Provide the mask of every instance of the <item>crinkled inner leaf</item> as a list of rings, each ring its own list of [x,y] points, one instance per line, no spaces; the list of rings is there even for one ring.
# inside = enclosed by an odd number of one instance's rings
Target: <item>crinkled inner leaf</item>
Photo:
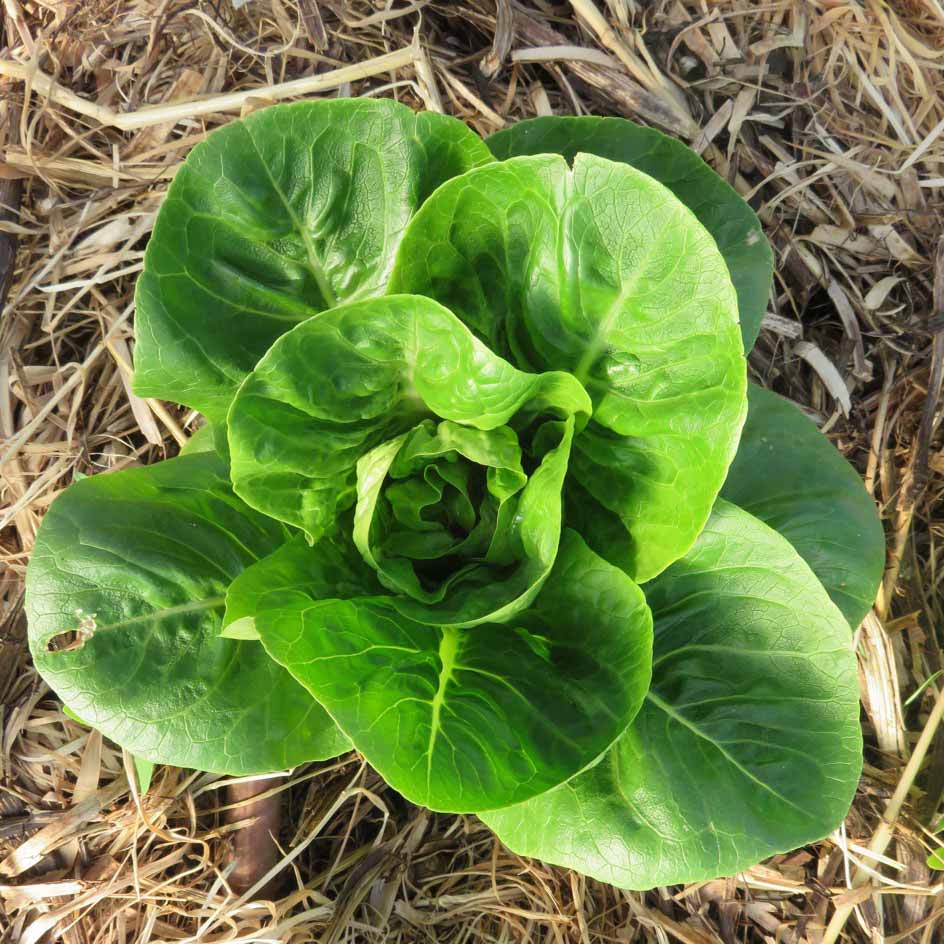
[[[646,581],[688,550],[706,520],[734,453],[745,410],[745,367],[738,323],[737,298],[724,261],[709,233],[668,189],[633,167],[578,153],[570,170],[560,156],[521,157],[483,167],[443,184],[414,217],[399,250],[389,290],[427,295],[445,304],[488,345],[524,370],[568,370],[586,387],[594,402],[593,421],[575,440],[573,472],[586,490],[621,519],[629,536],[629,573]]]
[[[471,626],[484,621],[500,621],[529,605],[554,563],[561,523],[561,494],[573,432],[572,416],[559,426],[558,440],[544,453],[524,457],[537,465],[530,477],[524,473],[519,439],[509,426],[479,430],[444,421],[437,425],[428,421],[366,454],[358,465],[359,497],[353,537],[365,560],[377,571],[381,581],[396,595],[391,604],[406,616],[423,623]],[[426,519],[408,504],[418,492],[425,505]],[[464,487],[458,490],[447,478]],[[419,527],[404,530],[404,523]]]
[[[526,606],[553,565],[560,529],[562,486],[576,421],[583,425],[591,409],[590,399],[575,378],[563,373],[525,374],[490,352],[461,322],[434,301],[423,297],[397,296],[337,308],[305,323],[280,338],[241,387],[229,415],[231,471],[236,491],[255,508],[303,529],[314,540],[336,527],[339,517],[359,499],[355,536],[366,557],[390,587],[402,594],[394,604],[421,622],[469,625]],[[465,469],[468,485],[491,473],[494,490],[513,493],[493,504],[477,499],[464,512],[474,516],[463,558],[441,544],[437,552],[432,531],[414,529],[418,551],[428,556],[424,569],[440,592],[406,572],[406,556],[391,556],[378,545],[394,512],[384,487],[403,475],[411,463],[423,471],[424,502],[442,480],[441,499],[425,510],[428,516],[445,515],[450,501],[458,515],[473,496],[445,480],[451,471]],[[442,452],[428,478],[423,450]],[[405,492],[393,493],[403,526]],[[474,553],[486,531],[491,531],[483,554]],[[455,517],[443,527],[461,530]]]

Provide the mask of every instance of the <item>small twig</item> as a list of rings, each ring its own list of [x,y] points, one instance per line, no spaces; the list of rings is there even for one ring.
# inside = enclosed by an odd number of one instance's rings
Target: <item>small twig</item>
[[[895,518],[893,538],[889,545],[888,562],[876,606],[879,617],[883,620],[887,618],[898,582],[903,561],[916,509],[914,481],[917,451],[911,450],[900,483],[898,500],[895,507]]]
[[[419,42],[419,26],[414,32],[414,41],[413,45],[416,51],[414,65],[417,81],[417,90],[423,100],[427,110],[444,114],[444,109],[432,65],[426,51]]]
[[[698,127],[692,119],[681,116],[674,102],[667,101],[666,96],[649,90],[628,74],[628,70],[610,68],[586,61],[573,61],[568,63],[568,68],[577,78],[605,94],[608,100],[608,107],[617,114],[622,113],[641,118],[660,127],[690,139],[694,138],[698,132]],[[568,39],[540,18],[526,15],[519,9],[515,16],[516,36],[525,44],[533,47],[568,45]]]
[[[0,312],[3,309],[7,293],[12,282],[18,242],[18,236],[15,230],[6,230],[0,226]],[[17,223],[22,195],[22,181],[0,179],[0,223],[6,222]],[[7,118],[8,128],[0,130],[0,144],[16,143],[17,131],[12,105],[7,105]],[[4,33],[2,19],[0,19],[0,42]]]
[[[25,20],[21,9],[18,0],[3,0],[4,7],[9,21],[19,36],[28,53],[32,56],[35,51],[34,41]],[[13,39],[11,34],[7,40],[12,44]]]
[[[122,774],[110,784],[55,817],[41,830],[14,850],[0,864],[0,877],[15,877],[33,867],[47,854],[61,843],[64,838],[74,835],[80,826],[96,817],[129,789],[128,779]]]
[[[618,68],[618,63],[610,54],[598,49],[567,44],[516,49],[511,56],[513,63],[543,63],[547,62],[552,63],[563,61],[572,62],[584,62],[612,69]]]
[[[622,63],[634,80],[652,93],[659,96],[677,116],[679,124],[691,128],[693,121],[686,100],[678,87],[646,62],[640,60],[610,25],[592,0],[570,0],[570,4],[574,10],[579,20],[583,20],[597,37],[602,45],[616,56]]]
[[[944,330],[937,330],[933,336],[930,375],[917,440],[917,458],[913,485],[915,502],[927,486],[930,444],[935,428],[935,419],[941,395],[944,378]],[[934,275],[932,320],[940,318],[944,313],[944,238],[938,244],[935,260]]]
[[[246,103],[255,99],[277,100],[332,90],[342,85],[412,65],[416,56],[415,48],[408,46],[364,62],[342,67],[332,71],[285,82],[274,85],[184,102],[147,106],[132,112],[120,113],[86,99],[59,85],[48,75],[16,61],[0,61],[0,75],[28,83],[31,90],[77,113],[121,130],[132,130],[166,122],[193,118],[218,112],[241,110]]]
[[[932,360],[928,387],[917,437],[917,446],[910,453],[901,481],[896,509],[896,519],[894,539],[890,551],[889,560],[879,598],[878,610],[882,619],[887,615],[898,579],[918,502],[927,484],[930,444],[935,428],[935,418],[944,380],[944,333],[937,332],[932,343]],[[938,244],[935,265],[932,320],[944,312],[944,239]]]
[[[515,36],[514,17],[511,0],[497,0],[496,23],[492,46],[480,64],[480,72],[488,79],[494,78],[505,62],[511,49]]]
[[[879,824],[868,847],[870,857],[875,858],[883,855],[893,836],[896,824],[909,793],[922,766],[928,750],[944,715],[944,689],[942,689],[892,796],[888,802]],[[821,940],[821,944],[835,944],[858,900],[853,896],[853,901],[837,905],[835,912]],[[868,872],[859,870],[852,880],[852,888],[857,889],[867,884],[869,880]]]
[[[297,0],[298,9],[302,24],[314,50],[321,53],[328,47],[328,38],[317,0]]]

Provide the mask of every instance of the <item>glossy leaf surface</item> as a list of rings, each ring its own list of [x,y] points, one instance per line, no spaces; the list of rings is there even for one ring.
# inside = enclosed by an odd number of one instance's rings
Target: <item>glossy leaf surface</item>
[[[743,345],[749,352],[756,340],[769,298],[773,273],[773,255],[756,215],[744,199],[688,146],[657,131],[620,118],[589,116],[545,116],[520,122],[489,137],[486,143],[499,160],[525,155],[559,153],[572,163],[577,153],[586,153],[628,164],[649,175],[664,185],[691,210],[714,239],[723,257],[737,292]]]
[[[404,226],[429,194],[443,181],[491,159],[485,144],[461,122],[441,114],[417,113],[390,100],[343,99],[294,103],[267,108],[225,125],[192,151],[175,176],[157,218],[137,287],[135,389],[140,395],[177,401],[199,410],[213,422],[221,421],[240,382],[280,334],[317,312],[343,302],[383,294]]]
[[[290,598],[297,591],[304,593],[306,599],[342,599],[380,595],[385,593],[375,574],[365,563],[350,540],[350,515],[335,536],[322,538],[314,552],[304,535],[297,534],[270,554],[245,569],[232,583],[226,593],[222,636],[235,639],[260,639],[254,620],[265,600],[268,606],[274,605],[274,594],[280,594],[279,599]]]
[[[574,443],[573,471],[584,488],[625,522],[632,549],[631,574],[640,581],[651,578],[690,547],[709,513],[733,454],[745,410],[745,370],[737,318],[737,299],[724,262],[708,232],[664,186],[629,166],[580,153],[571,171],[560,156],[523,157],[479,168],[443,185],[414,217],[399,250],[390,290],[428,295],[446,305],[488,345],[525,371],[568,370],[584,385],[594,402],[593,421]]]
[[[862,763],[856,664],[847,625],[809,568],[784,538],[739,508],[721,501],[692,551],[645,588],[655,625],[652,687],[635,722],[601,761],[559,788],[523,804],[482,815],[512,850],[571,868],[620,887],[639,889],[730,875],[765,858],[825,836],[841,822],[851,803]]]
[[[139,757],[154,762],[234,774],[265,772],[337,755],[348,743],[313,698],[257,644],[219,639],[225,592],[232,581],[248,566],[286,540],[284,528],[250,509],[232,494],[223,463],[212,453],[197,453],[148,467],[95,476],[76,483],[54,502],[44,518],[28,570],[27,608],[31,652],[39,672],[76,714]],[[62,650],[49,651],[50,641]]]
[[[859,475],[804,413],[787,399],[751,383],[749,387],[749,411],[737,454],[722,491],[722,497],[744,508],[786,537],[815,573],[852,628],[857,628],[874,602],[885,564],[885,543],[884,532],[874,502],[865,489]]]
[[[445,811],[474,811],[523,800],[558,784],[590,763],[623,731],[636,712],[649,684],[651,652],[651,618],[640,590],[626,576],[594,555],[573,532],[565,532],[555,568],[533,606],[505,624],[485,624],[469,629],[441,628],[410,621],[381,598],[326,599],[320,582],[304,588],[312,557],[338,555],[337,545],[323,540],[310,549],[296,541],[278,554],[278,579],[291,585],[256,600],[256,625],[266,650],[312,691],[356,746],[393,787],[414,802]]]
[[[303,529],[314,541],[335,527],[338,517],[357,502],[355,541],[397,600],[394,605],[421,622],[466,625],[508,614],[507,606],[522,607],[531,599],[553,564],[561,525],[561,494],[575,423],[585,424],[592,403],[577,380],[563,373],[529,374],[517,370],[483,346],[458,319],[429,298],[393,296],[333,309],[285,334],[271,349],[241,387],[229,415],[231,473],[237,492],[255,508]],[[437,514],[446,532],[462,539],[463,547],[428,544]],[[413,541],[428,542],[417,554],[394,537],[397,513]],[[449,474],[454,478],[447,491],[417,499],[416,489],[445,485]],[[462,500],[467,505],[465,522],[458,507],[448,511],[445,502]],[[512,503],[498,516],[502,497]],[[458,492],[456,474],[468,477]],[[527,457],[532,473],[526,476],[522,464]]]

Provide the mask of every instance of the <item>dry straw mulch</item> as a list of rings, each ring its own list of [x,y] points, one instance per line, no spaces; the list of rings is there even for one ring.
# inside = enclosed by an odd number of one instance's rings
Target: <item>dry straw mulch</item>
[[[944,5],[938,0],[650,0],[443,2],[395,0],[2,0],[0,53],[0,287],[17,243],[0,330],[0,561],[0,935],[21,942],[319,941],[708,942],[935,941],[944,937],[942,875],[926,868],[944,784],[941,564],[943,465],[938,427],[944,346],[944,263],[935,264],[944,189]],[[173,456],[192,430],[195,417],[170,404],[141,400],[130,393],[132,291],[155,210],[178,162],[213,127],[280,98],[334,94],[394,96],[413,106],[449,111],[485,134],[531,114],[595,113],[628,116],[684,137],[756,206],[777,253],[778,275],[765,329],[750,362],[752,375],[806,407],[862,474],[883,515],[889,539],[889,570],[875,611],[858,632],[867,756],[862,786],[844,828],[822,843],[774,859],[735,878],[641,894],[621,892],[507,853],[475,818],[434,815],[405,804],[355,758],[301,769],[274,785],[287,806],[280,898],[255,902],[230,893],[226,878],[229,833],[218,776],[162,768],[144,797],[130,787],[121,751],[69,719],[32,670],[23,644],[22,577],[37,527],[47,506],[75,477]]]

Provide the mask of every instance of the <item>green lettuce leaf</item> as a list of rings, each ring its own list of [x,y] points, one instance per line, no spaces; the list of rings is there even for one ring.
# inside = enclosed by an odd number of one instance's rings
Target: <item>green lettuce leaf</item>
[[[377,571],[381,582],[396,594],[392,604],[404,615],[423,623],[471,626],[484,621],[501,621],[530,604],[555,562],[561,525],[561,492],[572,440],[573,416],[561,426],[559,437],[530,477],[523,472],[518,439],[509,427],[480,431],[444,421],[437,426],[429,421],[366,455],[358,465],[359,493],[353,536],[363,556]]]
[[[181,448],[180,455],[189,455],[197,453],[217,451],[217,432],[215,428],[207,423],[202,426],[195,431]]]
[[[851,803],[862,765],[856,663],[846,622],[814,575],[785,539],[740,508],[720,501],[693,550],[644,589],[654,617],[653,680],[646,700],[632,725],[600,762],[565,784],[524,804],[483,814],[483,819],[514,851],[573,869],[620,887],[638,889],[708,879],[737,872],[769,856],[821,838],[840,824]]]
[[[560,156],[521,157],[479,168],[442,185],[413,218],[398,253],[389,291],[427,295],[446,305],[491,348],[528,371],[561,370],[571,372],[589,392],[594,404],[593,421],[574,441],[573,473],[598,502],[621,518],[630,538],[629,573],[640,582],[653,577],[690,547],[708,516],[733,455],[745,411],[745,371],[735,291],[715,242],[693,214],[662,185],[630,166],[579,153],[571,170]]]
[[[469,629],[430,626],[409,620],[381,597],[333,598],[323,576],[348,570],[343,543],[325,539],[311,547],[296,539],[249,570],[232,587],[231,604],[255,609],[255,623],[265,649],[319,700],[355,745],[392,786],[412,801],[442,811],[475,811],[520,801],[553,787],[588,765],[614,741],[636,714],[649,683],[651,663],[651,618],[641,591],[628,577],[593,554],[573,531],[564,534],[554,571],[532,607],[504,624],[485,624]],[[235,600],[254,569],[253,588],[271,587],[248,602]]]
[[[284,334],[241,386],[228,418],[232,478],[237,493],[253,507],[304,530],[314,542],[333,529],[344,512],[357,502],[354,537],[364,556],[395,597],[394,605],[411,618],[427,623],[461,625],[502,618],[528,604],[553,566],[561,525],[561,495],[575,424],[584,424],[591,409],[590,398],[575,379],[563,373],[529,374],[517,370],[483,346],[460,321],[430,298],[393,296],[334,308]]]
[[[495,157],[501,160],[524,155],[561,154],[571,164],[578,153],[586,153],[633,166],[663,184],[690,209],[716,242],[736,289],[744,351],[749,351],[755,343],[770,295],[773,272],[773,255],[759,221],[747,202],[690,147],[657,131],[620,118],[588,116],[545,116],[520,122],[489,137],[486,142]]]
[[[245,506],[232,492],[222,460],[212,453],[197,453],[151,466],[84,478],[56,499],[44,518],[28,568],[26,601],[30,647],[37,670],[74,713],[143,760],[230,774],[261,773],[337,755],[349,744],[316,701],[257,644],[219,639],[224,597],[231,582],[247,567],[285,542],[286,529]]]
[[[445,115],[415,112],[390,100],[349,99],[301,102],[268,108],[218,129],[192,151],[175,176],[158,215],[137,286],[136,311],[135,391],[142,396],[166,398],[195,408],[214,422],[222,421],[237,386],[271,344],[293,325],[335,304],[382,294],[406,223],[431,192],[445,180],[492,159],[484,143],[462,123]]]
[[[345,599],[383,595],[385,591],[373,570],[368,567],[350,539],[350,515],[347,515],[344,527],[318,541],[314,551],[304,535],[297,534],[271,553],[240,573],[227,590],[222,635],[227,638],[260,639],[255,624],[255,617],[266,599],[269,606],[275,605],[273,594],[290,595],[300,589],[308,599]]]
[[[873,499],[868,495],[857,472],[796,405],[774,393],[750,383],[748,392],[749,410],[738,451],[721,493],[723,497],[750,512],[786,537],[811,568],[853,628],[857,628],[873,604],[884,570],[886,549],[883,529]]]

